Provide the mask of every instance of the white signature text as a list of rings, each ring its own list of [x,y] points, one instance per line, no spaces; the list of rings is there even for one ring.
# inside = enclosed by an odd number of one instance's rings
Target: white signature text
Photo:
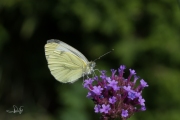
[[[19,110],[17,106],[13,105],[14,110],[13,111],[7,110],[6,111],[6,112],[11,113],[17,113],[21,114],[23,111],[22,107],[24,106],[20,106],[19,108]]]

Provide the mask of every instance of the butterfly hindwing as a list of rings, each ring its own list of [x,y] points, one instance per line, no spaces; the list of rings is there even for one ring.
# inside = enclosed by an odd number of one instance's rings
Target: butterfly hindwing
[[[55,51],[63,51],[71,53],[77,56],[85,61],[86,63],[89,62],[85,56],[80,52],[76,49],[69,45],[59,40],[53,39],[46,41],[49,43],[53,43],[51,44],[57,43],[58,44],[56,48],[55,47]]]
[[[50,54],[51,55],[57,47],[59,44],[55,43],[51,42],[53,43],[47,43],[45,46],[45,54],[47,61]]]
[[[75,81],[83,75],[83,71],[86,65],[84,61],[78,57],[68,52],[63,52],[65,51],[59,52],[61,51],[56,51],[50,54],[52,55],[49,55],[48,60],[48,66],[53,76],[59,81],[65,83],[69,82],[73,82]]]

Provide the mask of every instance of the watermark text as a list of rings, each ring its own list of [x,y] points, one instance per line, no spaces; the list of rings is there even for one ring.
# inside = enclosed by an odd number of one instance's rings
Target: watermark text
[[[20,106],[19,108],[15,105],[13,105],[14,110],[13,111],[7,110],[6,111],[6,112],[11,113],[17,113],[21,114],[23,111],[22,107],[23,107],[25,106]]]

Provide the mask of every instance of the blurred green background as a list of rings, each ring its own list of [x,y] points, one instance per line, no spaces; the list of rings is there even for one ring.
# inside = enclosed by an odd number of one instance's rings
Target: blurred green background
[[[73,84],[63,84],[55,80],[48,69],[44,51],[44,46],[47,40],[54,38],[59,39],[74,47],[80,51],[90,60],[94,60],[111,49],[116,49],[113,52],[96,61],[97,64],[96,68],[100,70],[106,69],[110,75],[110,68],[116,69],[122,64],[127,66],[127,74],[129,68],[135,69],[138,76],[139,76],[149,83],[149,87],[144,90],[143,96],[146,100],[147,111],[137,113],[129,120],[179,120],[180,118],[180,26],[180,9],[176,0],[129,0],[127,1],[121,0],[34,0],[0,0],[0,120],[99,120],[99,115],[94,113],[94,105],[92,101],[86,98],[87,91],[82,86],[82,78]],[[6,110],[13,110],[13,105],[16,105],[17,107],[24,106],[22,114],[15,113],[7,113]]]

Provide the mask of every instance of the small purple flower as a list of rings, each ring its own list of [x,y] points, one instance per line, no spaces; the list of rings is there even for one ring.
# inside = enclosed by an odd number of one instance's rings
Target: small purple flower
[[[145,111],[146,109],[146,107],[145,106],[141,106],[141,111]]]
[[[111,82],[111,78],[110,77],[106,77],[106,81]]]
[[[109,83],[108,86],[111,87],[116,91],[120,89],[120,88],[121,87],[117,86],[118,82],[114,80],[109,80],[108,83]]]
[[[92,84],[94,80],[90,78],[86,80],[85,79],[83,86],[85,87],[83,88],[88,88],[90,84],[91,85]]]
[[[113,91],[117,91],[121,88],[119,86],[115,85],[111,87],[115,90]]]
[[[132,91],[128,92],[128,98],[130,98],[132,100],[136,98],[136,92]]]
[[[119,69],[118,67],[119,76],[122,77],[125,69],[126,69],[125,65],[121,65]]]
[[[121,70],[125,70],[126,69],[125,65],[121,65],[120,68]]]
[[[114,80],[109,80],[108,83],[109,83],[108,86],[112,86],[111,87],[115,85],[117,85],[118,82]]]
[[[142,78],[140,81],[142,87],[145,88],[143,87],[148,87],[147,81],[146,83]]]
[[[136,92],[136,97],[142,97],[141,94],[142,93]]]
[[[114,97],[109,98],[109,103],[114,104],[116,101],[116,97],[112,96]]]
[[[131,91],[131,86],[125,87],[127,86],[122,87],[127,91]]]
[[[101,74],[105,75],[106,74],[106,70],[102,70],[101,73]]]
[[[101,106],[99,105],[95,105],[94,109],[95,111],[95,113],[99,113],[100,111]]]
[[[143,96],[140,96],[138,100],[140,104],[140,105],[145,106],[144,102],[146,101],[141,97]]]
[[[111,69],[112,75],[113,76],[114,76],[117,70]]]
[[[106,79],[106,72],[107,71],[103,70],[101,72],[100,78],[104,79],[105,77]]]
[[[123,109],[122,110],[121,116],[123,117],[127,117],[128,115],[128,111]]]
[[[129,69],[130,73],[130,75],[135,75],[136,74],[135,70]]]
[[[100,110],[101,113],[108,113],[109,111],[110,110],[111,110],[109,103],[108,105],[103,104],[101,109]]]
[[[93,94],[94,96],[93,92],[89,91],[86,97],[89,98],[93,98]]]
[[[97,81],[98,81],[98,76],[95,76],[93,79]]]
[[[128,82],[130,82],[131,77],[136,74],[135,70],[129,69],[130,73],[130,74],[128,78]]]
[[[101,86],[96,87],[98,86],[93,86],[93,90],[92,90],[96,95],[100,95],[103,89]]]
[[[137,83],[135,82],[140,78],[138,76],[134,75],[134,79],[133,83]]]

